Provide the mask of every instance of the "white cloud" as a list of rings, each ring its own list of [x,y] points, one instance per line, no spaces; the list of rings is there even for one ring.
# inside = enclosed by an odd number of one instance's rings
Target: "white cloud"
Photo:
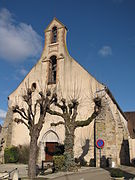
[[[19,69],[21,70],[19,71],[21,75],[25,76],[28,72],[26,69],[22,68],[23,69]]]
[[[32,26],[25,23],[17,23],[14,18],[13,20],[13,15],[6,9],[1,9],[0,12],[0,57],[6,60],[14,61],[18,61],[23,60],[27,58],[33,58],[39,56],[41,52],[42,48],[42,41],[41,37],[32,27]]]
[[[6,111],[5,111],[1,109],[0,110],[0,119],[4,119],[6,116]]]
[[[112,48],[109,46],[103,46],[98,52],[99,55],[103,57],[111,56],[112,54]]]

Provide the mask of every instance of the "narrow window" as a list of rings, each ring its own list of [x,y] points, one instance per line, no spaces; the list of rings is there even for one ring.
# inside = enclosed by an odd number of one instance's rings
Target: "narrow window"
[[[48,84],[55,84],[56,82],[56,71],[57,63],[56,56],[51,56],[49,66],[49,75]]]
[[[36,83],[32,83],[31,89],[33,90],[31,91],[35,91],[36,89]]]
[[[51,43],[56,43],[57,39],[57,27],[55,25],[52,29],[52,38]]]

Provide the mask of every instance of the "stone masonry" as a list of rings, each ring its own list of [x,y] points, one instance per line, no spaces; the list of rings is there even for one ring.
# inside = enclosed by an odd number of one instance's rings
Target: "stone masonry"
[[[2,126],[2,130],[0,136],[0,142],[3,137],[5,142],[3,145],[2,151],[0,153],[0,163],[3,162],[4,162],[3,156],[4,154],[4,148],[11,145],[12,130],[12,126],[13,114],[11,108],[9,108],[7,113],[6,116],[3,127]]]
[[[101,151],[101,160],[100,157],[100,152],[98,148],[95,148],[95,151],[96,167],[101,167],[99,166],[106,167],[108,164],[108,158],[111,158],[115,166],[122,164],[129,164],[129,156],[128,137],[128,132],[127,132],[125,127],[118,114],[118,112],[116,112],[117,119],[115,119],[107,101],[107,99],[103,98],[102,101],[102,111],[100,115],[96,118],[95,123],[95,141],[96,143],[97,139],[103,139],[105,143],[104,146],[104,147]]]

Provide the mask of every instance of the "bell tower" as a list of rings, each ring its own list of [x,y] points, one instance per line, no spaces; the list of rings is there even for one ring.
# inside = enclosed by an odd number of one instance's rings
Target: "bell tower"
[[[51,58],[49,57],[56,56],[58,61],[59,58],[63,58],[65,53],[67,52],[66,41],[67,28],[65,27],[63,23],[62,23],[56,18],[55,17],[45,30],[45,44],[41,59],[43,60],[41,61],[45,61],[49,59]]]

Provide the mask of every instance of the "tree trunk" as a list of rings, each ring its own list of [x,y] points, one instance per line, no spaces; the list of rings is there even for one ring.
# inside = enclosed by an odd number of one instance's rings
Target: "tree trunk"
[[[30,179],[32,179],[36,177],[36,167],[37,153],[37,143],[38,137],[37,139],[36,133],[33,132],[30,137],[30,149],[29,156],[28,171],[28,175]]]
[[[65,129],[65,144],[64,142],[65,148],[65,153],[64,151],[65,159],[65,169],[68,171],[74,171],[75,169],[75,165],[74,154],[73,150],[74,144],[74,126],[73,128],[72,124],[68,125],[67,125]]]

